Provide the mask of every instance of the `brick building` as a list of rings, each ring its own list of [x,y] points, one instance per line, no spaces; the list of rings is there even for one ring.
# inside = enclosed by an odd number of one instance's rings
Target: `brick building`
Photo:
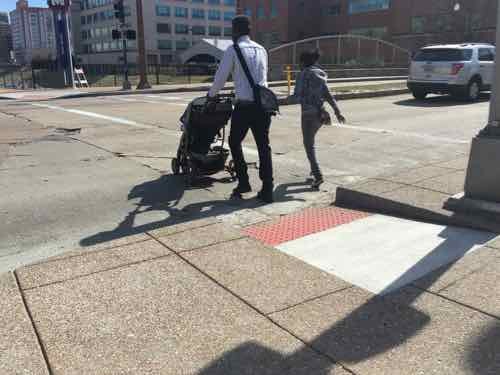
[[[254,25],[254,37],[269,48],[288,42],[314,36],[342,34],[358,34],[386,40],[413,51],[426,44],[433,43],[474,41],[475,42],[495,42],[496,13],[497,1],[493,0],[313,0],[240,0],[239,9],[251,17]]]

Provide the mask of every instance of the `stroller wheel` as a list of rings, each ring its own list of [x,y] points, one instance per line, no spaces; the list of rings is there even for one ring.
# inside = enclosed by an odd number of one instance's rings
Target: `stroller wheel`
[[[173,158],[171,162],[171,168],[174,175],[178,175],[180,172],[180,164],[178,159],[177,158]]]
[[[184,171],[185,175],[186,183],[189,187],[192,184],[197,174],[197,169],[195,165],[190,161],[187,161],[187,165]]]

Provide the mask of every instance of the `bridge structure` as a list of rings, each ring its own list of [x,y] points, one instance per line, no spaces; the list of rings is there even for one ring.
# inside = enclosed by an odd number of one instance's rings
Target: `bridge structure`
[[[388,41],[368,36],[351,34],[339,34],[314,37],[287,43],[269,50],[270,72],[273,79],[283,78],[283,72],[288,65],[295,72],[300,69],[300,56],[302,52],[314,49],[319,49],[322,56],[320,62],[322,66],[329,70],[330,76],[341,78],[345,76],[382,75],[406,75],[411,57],[410,51]]]

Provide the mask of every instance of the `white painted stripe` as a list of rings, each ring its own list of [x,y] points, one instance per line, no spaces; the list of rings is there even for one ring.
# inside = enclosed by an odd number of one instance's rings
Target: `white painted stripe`
[[[469,144],[471,140],[466,140],[444,137],[435,136],[422,134],[418,133],[397,131],[388,129],[368,127],[355,125],[341,124],[343,125],[333,125],[341,128],[359,131],[364,132],[380,134],[387,134],[406,137],[426,140],[436,142],[440,142],[456,144]],[[281,115],[280,117],[296,121],[297,125],[300,120],[300,115],[294,116],[285,115]]]
[[[92,112],[68,108],[46,104],[35,103],[31,103],[32,106],[44,108],[76,114],[83,116],[100,119],[106,120],[110,122],[131,126],[144,129],[153,129],[157,131],[162,133],[173,134],[179,135],[179,132],[151,125],[143,124],[130,120],[118,117],[104,115]]]
[[[125,97],[117,96],[113,96],[115,97],[111,97],[115,100],[127,102],[145,103],[154,104],[163,104],[162,102],[158,101],[153,101],[146,99],[141,99]]]
[[[158,99],[167,100],[182,100],[187,102],[191,101],[189,99],[181,97],[171,96],[152,95],[151,95],[145,95],[146,97]]]
[[[278,249],[351,283],[374,293],[385,294],[400,288],[418,279],[442,266],[452,262],[477,249],[496,236],[490,233],[452,227],[422,223],[379,215],[369,217],[316,234],[308,236],[280,245]]]

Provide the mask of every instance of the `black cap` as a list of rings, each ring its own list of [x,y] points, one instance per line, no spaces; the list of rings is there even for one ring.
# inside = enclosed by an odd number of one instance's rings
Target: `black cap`
[[[233,18],[232,22],[233,30],[238,32],[245,33],[249,33],[250,31],[250,19],[248,16],[244,15],[238,15]]]

